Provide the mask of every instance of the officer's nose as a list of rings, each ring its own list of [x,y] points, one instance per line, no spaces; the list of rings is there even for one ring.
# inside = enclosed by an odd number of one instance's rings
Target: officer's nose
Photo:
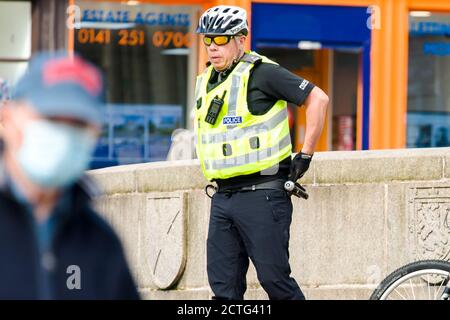
[[[216,51],[218,50],[218,46],[213,42],[212,42],[209,47],[210,50],[212,51]]]

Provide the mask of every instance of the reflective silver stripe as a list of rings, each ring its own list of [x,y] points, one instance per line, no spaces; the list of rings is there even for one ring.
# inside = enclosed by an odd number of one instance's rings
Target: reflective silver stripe
[[[239,90],[239,86],[241,78],[241,74],[235,75],[237,74],[233,74],[232,78],[232,82],[228,107],[228,116],[236,116],[237,100]]]
[[[278,144],[270,148],[265,149],[256,151],[240,156],[231,158],[227,158],[220,160],[209,161],[205,161],[205,167],[208,171],[209,169],[216,170],[226,169],[253,163],[269,158],[273,155],[277,153],[284,148],[291,144],[290,134],[288,134],[280,140]]]
[[[199,100],[200,89],[202,84],[203,76],[199,76],[196,83],[195,92],[195,103],[197,103],[198,98]]]
[[[247,62],[245,62],[240,65],[236,71],[232,73],[232,82],[229,100],[228,103],[228,115],[226,116],[235,116],[236,114],[237,102],[241,79],[242,78],[242,74],[245,70],[251,64]]]
[[[203,82],[203,80],[205,76],[208,72],[208,68],[206,68],[202,73],[201,75],[197,77],[197,80],[195,90],[195,104],[199,98],[199,94],[200,96],[201,89]]]
[[[263,123],[256,124],[248,127],[242,128],[235,128],[223,133],[209,134],[203,134],[201,138],[203,144],[208,144],[228,142],[242,138],[247,135],[254,133],[260,133],[264,130],[268,131],[273,129],[285,120],[288,116],[286,107],[284,108],[276,114],[274,116]]]

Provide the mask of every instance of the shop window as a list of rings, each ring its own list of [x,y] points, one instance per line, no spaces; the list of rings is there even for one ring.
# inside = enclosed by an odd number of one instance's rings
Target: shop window
[[[171,134],[175,129],[185,127],[188,101],[195,77],[197,55],[195,51],[195,27],[197,18],[198,8],[193,6],[179,6],[147,4],[129,5],[125,3],[79,1],[75,3],[80,7],[81,28],[75,30],[75,51],[101,68],[105,76],[107,107],[105,111],[105,124],[94,157],[93,168],[113,165],[165,160],[171,144]]]
[[[290,48],[272,48],[259,48],[258,52],[281,64],[285,68],[289,70],[298,70],[304,68],[314,68],[315,61],[314,58],[314,50],[297,50]]]
[[[310,81],[327,92],[332,100],[321,137],[316,147],[316,151],[341,150],[356,150],[356,123],[358,76],[361,50],[357,48],[324,49],[316,50],[303,50],[283,48],[260,48],[259,52],[274,60],[292,72]],[[290,117],[295,121],[290,121],[291,135],[295,153],[300,151],[305,138],[306,122],[305,109],[289,104],[288,109]]]
[[[434,147],[445,147],[450,146],[450,27],[450,14],[426,12],[410,12],[409,25],[409,59],[408,82],[407,129],[407,147],[411,148]]]
[[[291,48],[269,47],[261,47],[256,51],[261,54],[278,63],[284,68],[310,81],[316,85],[320,85],[320,78],[316,75],[320,73],[318,60],[316,52],[313,50],[300,50]],[[288,102],[288,112],[291,140],[294,152],[299,152],[304,141],[305,131],[305,111],[298,108],[300,107]]]
[[[356,149],[356,122],[357,100],[358,70],[359,52],[356,50],[335,50],[333,62],[333,98],[332,117],[333,121],[332,140],[332,150],[349,151]]]
[[[12,87],[15,83],[25,71],[31,54],[31,1],[18,2],[8,1],[0,1],[0,77],[6,80]]]

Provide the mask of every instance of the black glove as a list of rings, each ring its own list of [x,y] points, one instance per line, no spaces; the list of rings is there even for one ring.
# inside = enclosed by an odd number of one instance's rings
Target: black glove
[[[291,181],[295,182],[299,179],[305,174],[309,167],[310,163],[312,159],[312,155],[300,152],[292,159],[290,171],[288,178]]]

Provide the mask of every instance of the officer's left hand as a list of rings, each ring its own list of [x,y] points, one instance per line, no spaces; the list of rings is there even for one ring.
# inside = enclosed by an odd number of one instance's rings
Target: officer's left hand
[[[291,167],[290,169],[290,173],[288,177],[289,180],[295,182],[303,176],[309,168],[310,163],[312,159],[312,155],[300,152],[292,159]]]

